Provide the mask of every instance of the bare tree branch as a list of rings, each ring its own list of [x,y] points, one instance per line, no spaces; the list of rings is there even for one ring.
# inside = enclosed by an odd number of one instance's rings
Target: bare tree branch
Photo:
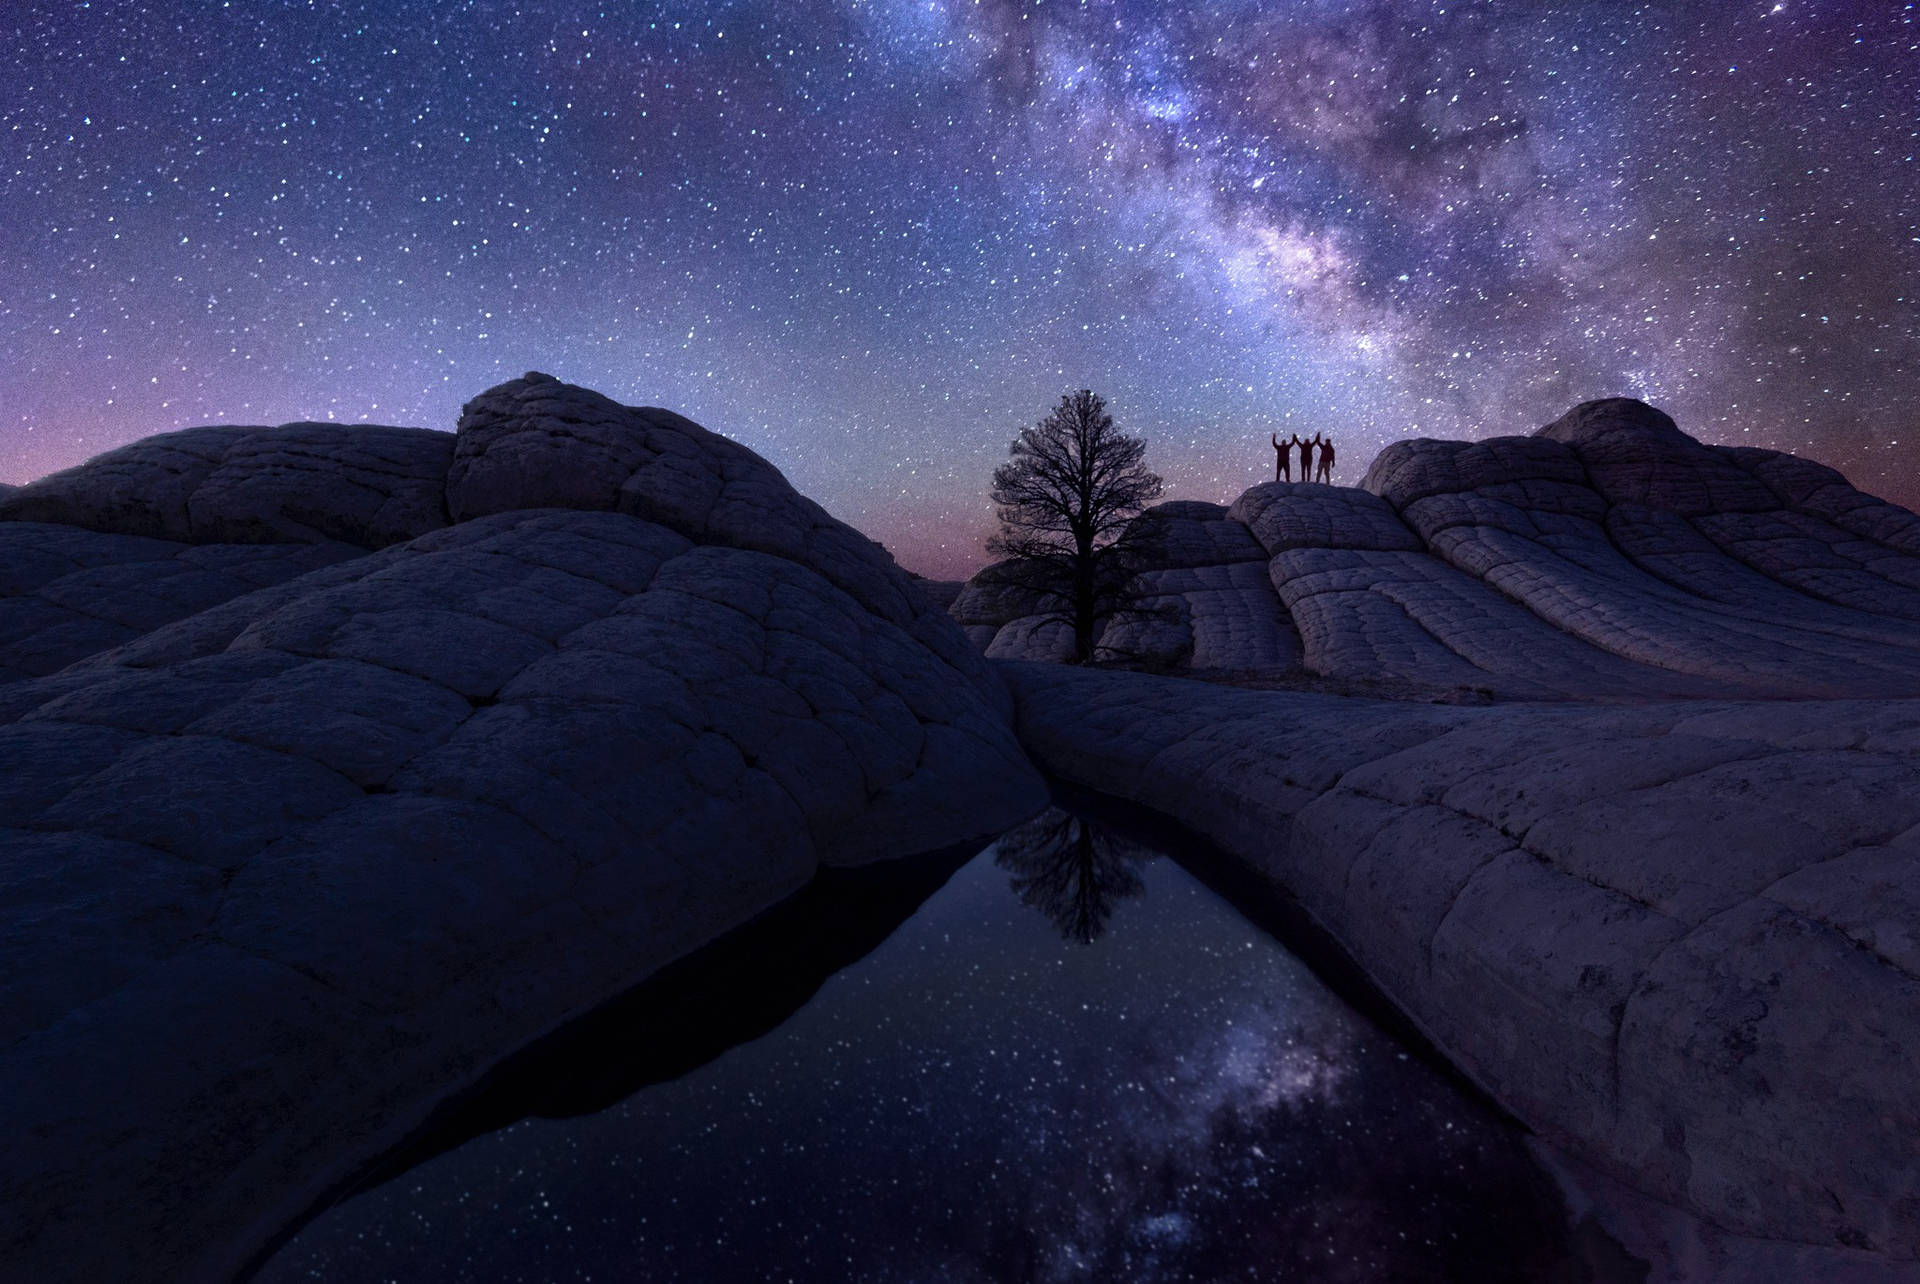
[[[1133,579],[1140,553],[1129,533],[1128,521],[1159,496],[1163,481],[1144,467],[1145,442],[1119,432],[1099,395],[1084,390],[1066,395],[1045,419],[1021,432],[1009,448],[1009,461],[995,469],[990,496],[1002,529],[988,543],[989,551],[1012,562],[1005,570],[1008,580],[1060,605],[1050,616],[1068,622],[1074,630],[1076,662],[1090,661],[1099,624],[1131,608]]]

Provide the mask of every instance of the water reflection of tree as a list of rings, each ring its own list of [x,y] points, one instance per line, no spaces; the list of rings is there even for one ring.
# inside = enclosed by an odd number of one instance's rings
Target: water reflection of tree
[[[1023,903],[1041,911],[1065,938],[1089,945],[1102,934],[1118,902],[1145,890],[1135,867],[1155,853],[1098,823],[1059,808],[1054,808],[1001,836],[997,845],[995,864],[1011,873],[1010,885]]]

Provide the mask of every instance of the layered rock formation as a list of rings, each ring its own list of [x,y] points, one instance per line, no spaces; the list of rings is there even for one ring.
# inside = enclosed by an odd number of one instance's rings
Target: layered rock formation
[[[1149,564],[1137,577],[1138,611],[1116,618],[1101,638],[1107,654],[1201,669],[1241,669],[1255,655],[1265,667],[1289,667],[1301,661],[1300,636],[1269,581],[1267,553],[1246,524],[1231,517],[1227,509],[1213,504],[1175,501],[1159,505],[1141,517],[1136,533]]]
[[[0,754],[0,1109],[10,1140],[0,1167],[0,1252],[11,1271],[39,1280],[220,1278],[504,1056],[797,891],[819,868],[907,856],[1010,825],[1044,804],[1044,790],[1011,735],[1003,684],[882,550],[798,494],[760,457],[669,412],[623,407],[588,391],[530,374],[470,402],[456,434],[311,425],[199,429],[148,440],[0,498]]]
[[[1663,702],[1634,706],[1516,705],[1470,708],[1231,688],[1164,677],[1032,664],[1009,667],[1024,742],[1043,767],[1079,785],[1143,804],[1211,838],[1251,873],[1289,891],[1451,1059],[1539,1134],[1615,1178],[1747,1235],[1902,1258],[1920,1254],[1920,931],[1920,702]]]
[[[683,419],[531,375],[477,397],[455,434],[321,425],[197,429],[153,439],[0,496],[0,1100],[12,1141],[0,1166],[0,1253],[33,1279],[220,1277],[517,1049],[787,898],[819,870],[938,849],[1022,819],[1044,796],[1011,726],[1048,770],[1179,819],[1300,902],[1460,1067],[1577,1162],[1737,1232],[1881,1260],[1920,1257],[1920,1102],[1907,1069],[1920,1054],[1920,699],[1920,621],[1920,520],[1793,456],[1702,446],[1639,402],[1591,402],[1530,437],[1394,445],[1356,488],[1268,483],[1231,504],[1165,503],[1141,518],[1140,610],[1107,626],[1107,654],[1195,672],[1533,700],[1484,708],[1238,690],[1162,677],[983,660],[1065,656],[1064,626],[992,568],[962,587],[921,586],[746,450]]]
[[[1143,606],[1175,608],[1139,624],[1123,618],[1113,626],[1112,652],[1191,670],[1304,670],[1349,681],[1401,680],[1543,698],[1775,695],[1825,698],[1920,693],[1920,517],[1859,492],[1826,467],[1777,452],[1703,446],[1644,403],[1616,399],[1585,404],[1532,435],[1471,443],[1415,440],[1396,443],[1377,458],[1359,489],[1277,481],[1252,488],[1224,512],[1200,504],[1163,504],[1140,520],[1169,533],[1139,579]],[[1057,659],[1031,604],[993,593],[984,574],[955,601],[955,614],[990,657]]]
[[[455,436],[419,429],[296,422],[277,428],[223,426],[196,428],[148,438],[27,486],[0,491],[0,682],[49,673],[223,601],[447,525],[444,485]]]
[[[1231,505],[1165,504],[1138,519],[1154,550],[1139,578],[1143,620],[1117,617],[1103,637],[1113,658],[1145,656],[1162,668],[1417,689],[1546,702],[1477,709],[1243,689],[1027,664],[1013,669],[1023,741],[1045,768],[1078,784],[1143,803],[1215,839],[1238,864],[1298,900],[1445,1052],[1529,1126],[1610,1178],[1745,1235],[1902,1259],[1920,1256],[1920,1094],[1908,1069],[1920,1054],[1920,622],[1920,517],[1858,492],[1827,467],[1771,451],[1705,447],[1642,402],[1588,402],[1529,437],[1398,443],[1379,455],[1359,489],[1271,482]],[[1049,660],[1038,607],[982,591],[984,574],[954,605],[988,655]]]

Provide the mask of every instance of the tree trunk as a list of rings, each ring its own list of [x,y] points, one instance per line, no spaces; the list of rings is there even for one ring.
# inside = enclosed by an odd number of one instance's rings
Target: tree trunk
[[[1094,651],[1095,593],[1094,556],[1090,536],[1077,540],[1078,547],[1073,566],[1072,594],[1071,605],[1073,620],[1076,663],[1085,664],[1092,660]]]

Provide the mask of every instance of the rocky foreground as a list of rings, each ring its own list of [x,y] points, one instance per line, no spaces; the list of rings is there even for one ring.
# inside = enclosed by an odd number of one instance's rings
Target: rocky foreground
[[[1861,1270],[1874,1259],[1920,1257],[1920,952],[1920,517],[1857,491],[1824,465],[1771,451],[1706,447],[1642,402],[1588,402],[1529,437],[1395,443],[1375,460],[1359,488],[1279,483],[1256,486],[1230,505],[1168,502],[1144,514],[1138,610],[1105,626],[1104,657],[1212,683],[1031,664],[1011,667],[1023,745],[1053,775],[1151,807],[1210,837],[1247,871],[1297,900],[1451,1059],[1544,1138],[1592,1168],[1738,1235],[1834,1247],[1838,1255],[1805,1261],[1759,1251],[1760,1276]],[[990,657],[1056,661],[1071,641],[1049,604],[989,568],[959,590],[949,609]]]
[[[1522,704],[1475,708],[1248,690],[1140,675],[1011,665],[1022,739],[1041,766],[1079,785],[1140,803],[1211,839],[1253,873],[1290,893],[1454,1063],[1544,1138],[1621,1181],[1745,1235],[1920,1256],[1920,910],[1920,701],[1670,702],[1614,706]]]
[[[0,691],[0,1054],[0,1276],[39,1280],[228,1279],[271,1238],[502,1058],[794,893],[820,868],[912,855],[1006,828],[1045,804],[1045,789],[1013,739],[1004,684],[878,546],[826,515],[753,453],[668,412],[630,408],[533,374],[485,393],[467,407],[458,433],[320,426],[197,429],[150,439],[0,498],[0,662],[21,678]]]
[[[0,1262],[27,1279],[222,1279],[513,1053],[794,895],[821,870],[916,856],[1012,825],[1044,804],[1043,769],[1179,819],[1305,908],[1458,1066],[1575,1163],[1742,1237],[1787,1243],[1795,1274],[1878,1269],[1920,1256],[1920,586],[1920,520],[1791,455],[1703,446],[1640,402],[1591,402],[1530,437],[1395,444],[1356,488],[1269,483],[1224,506],[1183,501],[1149,511],[1143,612],[1107,627],[1105,654],[1182,677],[982,660],[1057,658],[1064,640],[1040,603],[986,571],[944,603],[745,449],[681,418],[531,375],[476,397],[454,432],[312,424],[203,428],[153,438],[0,496],[0,1111]]]
[[[1255,486],[1229,506],[1175,501],[1145,513],[1139,609],[1106,625],[1104,655],[1212,683],[1031,664],[1012,667],[1023,745],[1049,773],[1151,807],[1214,839],[1240,866],[1297,900],[1451,1059],[1544,1138],[1601,1172],[1740,1235],[1834,1247],[1815,1274],[1920,1254],[1920,953],[1920,517],[1853,489],[1831,468],[1777,452],[1704,446],[1642,402],[1589,402],[1528,437],[1395,443],[1375,460],[1359,488],[1279,483]],[[950,609],[989,657],[1062,659],[1070,641],[1048,604],[987,569],[959,591]],[[1237,690],[1220,682],[1343,693]]]

